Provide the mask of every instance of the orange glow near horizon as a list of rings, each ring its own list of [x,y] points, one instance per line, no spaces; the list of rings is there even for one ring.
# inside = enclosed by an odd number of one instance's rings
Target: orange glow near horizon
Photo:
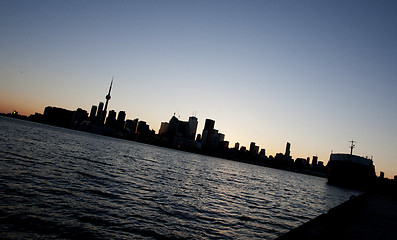
[[[32,102],[26,103],[28,102],[18,101],[10,102],[12,101],[8,101],[0,103],[0,113],[12,113],[13,111],[17,111],[20,115],[24,115],[28,116],[32,114],[39,113],[43,113],[45,106],[40,106],[40,104],[36,104]]]

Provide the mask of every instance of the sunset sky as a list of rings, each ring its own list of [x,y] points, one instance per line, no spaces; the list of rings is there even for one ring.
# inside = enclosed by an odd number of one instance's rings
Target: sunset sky
[[[284,151],[286,142],[290,141],[292,158],[317,155],[326,163],[331,152],[349,152],[349,140],[357,140],[354,154],[372,157],[378,174],[381,170],[390,178],[397,174],[397,159],[394,151],[397,143],[397,1],[265,1],[219,1],[131,1],[35,1],[1,0],[0,5],[0,112],[6,113],[16,110],[25,115],[43,111],[45,106],[55,106],[74,110],[80,107],[88,111],[105,98],[112,76],[114,80],[109,109],[127,112],[127,118],[145,120],[157,133],[161,122],[168,121],[175,114],[185,121],[195,112],[199,120],[198,133],[201,133],[206,117],[215,120],[215,128],[224,133],[231,146],[236,142],[248,147],[251,141],[266,149],[267,156]]]

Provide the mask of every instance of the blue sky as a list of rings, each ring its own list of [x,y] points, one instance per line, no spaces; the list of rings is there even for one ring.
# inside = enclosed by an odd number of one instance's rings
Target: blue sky
[[[391,1],[6,1],[0,1],[0,111],[9,112],[15,109],[24,114],[40,112],[48,105],[74,109],[81,107],[86,110],[104,100],[111,78],[115,77],[109,109],[125,110],[129,119],[138,118],[147,122],[157,131],[162,121],[168,121],[175,112],[183,121],[197,111],[200,133],[206,118],[214,119],[216,128],[223,132],[232,146],[237,141],[246,146],[252,141],[266,149],[268,155],[283,152],[287,141],[292,142],[291,152],[294,158],[318,155],[321,160],[327,162],[330,152],[349,152],[349,139],[357,140],[356,155],[373,156],[377,171],[384,171],[389,178],[397,174],[397,164],[393,149],[397,141],[396,110],[397,70],[397,2]]]

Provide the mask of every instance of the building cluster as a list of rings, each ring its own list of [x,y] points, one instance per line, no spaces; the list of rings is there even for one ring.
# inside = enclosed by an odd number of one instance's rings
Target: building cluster
[[[29,120],[40,122],[47,124],[89,132],[104,135],[138,141],[160,146],[167,147],[204,154],[271,167],[325,176],[325,168],[323,163],[315,155],[310,164],[310,158],[298,158],[293,160],[290,154],[290,149],[291,145],[287,141],[285,153],[278,153],[274,156],[266,156],[266,150],[257,146],[255,142],[251,142],[249,149],[236,142],[233,148],[229,148],[229,142],[225,140],[225,135],[219,132],[215,127],[215,121],[211,119],[205,119],[204,128],[201,133],[197,134],[198,121],[197,117],[193,116],[189,117],[188,121],[183,121],[174,116],[172,116],[169,122],[162,122],[157,135],[149,126],[146,122],[138,119],[126,119],[126,114],[124,110],[117,113],[113,110],[107,111],[113,80],[113,78],[104,104],[102,101],[97,105],[91,107],[90,113],[80,108],[75,111],[49,106],[45,108],[42,115],[37,113],[29,117]]]

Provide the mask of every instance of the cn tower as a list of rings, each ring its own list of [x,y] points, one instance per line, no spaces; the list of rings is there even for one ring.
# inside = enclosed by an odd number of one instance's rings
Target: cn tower
[[[110,85],[108,94],[106,96],[106,101],[104,109],[100,117],[102,125],[105,121],[105,120],[107,112],[108,103],[111,98],[110,94],[111,92],[113,82],[113,78],[115,77],[112,77],[111,83]]]
[[[113,78],[112,76],[112,79],[108,94],[106,96],[106,101],[104,110],[105,112],[107,111],[108,103],[111,98],[110,94],[111,92],[113,81],[114,76]]]

